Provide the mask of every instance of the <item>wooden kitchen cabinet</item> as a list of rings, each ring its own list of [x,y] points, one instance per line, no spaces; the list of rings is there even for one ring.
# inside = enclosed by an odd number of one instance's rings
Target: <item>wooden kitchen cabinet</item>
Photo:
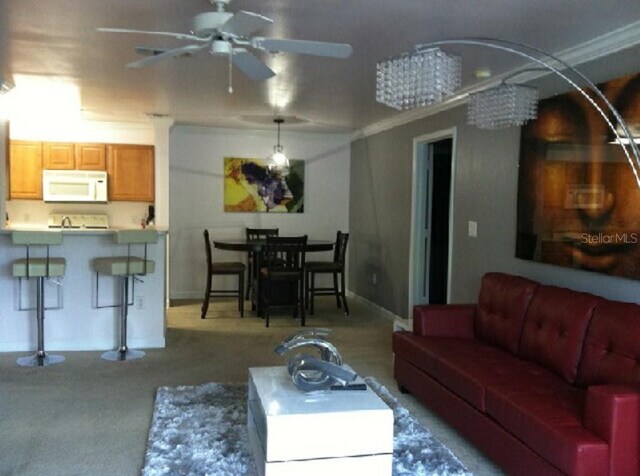
[[[9,199],[42,199],[42,173],[43,163],[42,152],[43,150],[41,142],[26,141],[10,141],[9,162],[8,179],[9,177]]]
[[[73,170],[75,167],[74,144],[70,143],[44,142],[42,145],[43,168],[50,170]]]
[[[107,156],[107,162],[109,201],[132,201],[153,202],[155,198],[154,150],[154,146],[121,144],[107,144],[106,148]]]
[[[75,168],[79,170],[106,170],[106,149],[105,144],[85,143],[75,143]]]
[[[42,142],[43,164],[43,168],[47,170],[106,170],[106,153],[105,144],[91,143],[68,143]]]

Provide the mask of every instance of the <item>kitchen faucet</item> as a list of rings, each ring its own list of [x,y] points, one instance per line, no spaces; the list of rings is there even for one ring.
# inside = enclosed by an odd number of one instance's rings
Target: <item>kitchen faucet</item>
[[[72,226],[72,223],[70,217],[68,216],[64,216],[62,217],[61,226],[63,228],[65,228],[65,223],[67,223],[69,228],[73,227]]]

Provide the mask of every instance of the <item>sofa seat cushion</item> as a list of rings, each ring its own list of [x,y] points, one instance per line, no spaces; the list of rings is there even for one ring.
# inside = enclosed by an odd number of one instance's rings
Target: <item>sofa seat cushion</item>
[[[466,342],[473,342],[468,339],[433,337],[421,337],[407,331],[399,331],[392,334],[392,345],[394,354],[401,357],[410,362],[419,369],[432,376],[434,374],[439,356],[443,349],[456,346],[456,341],[463,340]]]
[[[482,278],[475,324],[475,332],[477,337],[515,354],[517,352],[524,319],[532,297],[539,284],[526,278],[500,273],[487,273]]]
[[[540,286],[533,297],[526,318],[522,334],[518,355],[524,358],[538,363],[552,370],[564,378],[568,382],[573,384],[576,380],[578,367],[582,353],[584,339],[595,307],[603,300],[599,297],[589,294],[552,286]]]
[[[524,382],[516,382],[488,387],[486,401],[487,414],[534,451],[566,474],[608,474],[609,449],[606,443],[584,428],[582,424],[582,417],[586,391],[557,380],[549,380],[546,384],[539,382],[535,385],[530,385]]]
[[[458,340],[455,344],[440,348],[437,353],[438,359],[437,364],[431,376],[483,413],[486,408],[486,387],[513,382],[521,382],[534,386],[539,383],[556,382],[561,381],[556,375],[535,364],[517,358],[505,351],[477,340],[468,341]]]

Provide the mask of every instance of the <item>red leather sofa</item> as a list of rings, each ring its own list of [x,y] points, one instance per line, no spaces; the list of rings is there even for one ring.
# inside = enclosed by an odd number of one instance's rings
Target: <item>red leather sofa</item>
[[[564,288],[543,285],[525,278],[499,273],[488,273],[483,277],[478,303],[470,305],[427,305],[414,307],[413,330],[393,333],[394,375],[401,389],[406,390],[439,414],[508,473],[518,475],[638,475],[640,466],[640,305],[613,301]]]

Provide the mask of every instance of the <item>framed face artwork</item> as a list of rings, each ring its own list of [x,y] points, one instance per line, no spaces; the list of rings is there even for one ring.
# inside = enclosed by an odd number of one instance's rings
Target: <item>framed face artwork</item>
[[[253,159],[224,157],[224,212],[253,212],[304,213],[304,182],[305,162],[301,160],[290,160],[290,168],[285,172],[268,172],[265,159]]]
[[[551,264],[636,279],[640,279],[640,192],[628,160],[609,127],[593,106],[576,91],[539,101],[538,118],[522,128],[520,150],[516,257]],[[598,86],[626,121],[633,135],[640,140],[640,74],[613,80]],[[597,99],[602,109],[607,109]]]

